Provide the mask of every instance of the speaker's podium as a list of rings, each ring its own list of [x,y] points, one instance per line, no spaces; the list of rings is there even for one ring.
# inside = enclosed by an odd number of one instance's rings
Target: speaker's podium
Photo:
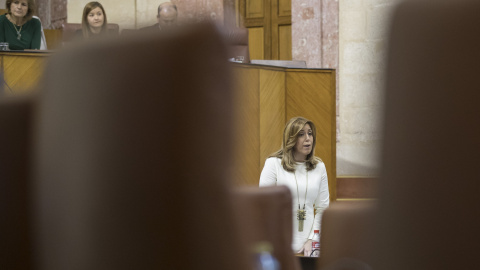
[[[282,61],[259,61],[258,64],[250,64],[232,63],[236,91],[234,100],[235,104],[236,126],[236,146],[235,165],[237,182],[248,185],[258,185],[259,177],[265,161],[268,156],[281,147],[283,130],[286,123],[292,117],[301,116],[313,121],[317,128],[317,139],[315,153],[325,163],[329,179],[330,199],[336,200],[335,182],[336,173],[336,92],[335,69],[316,69],[293,67],[289,64],[282,66]],[[299,66],[296,61],[294,66]]]

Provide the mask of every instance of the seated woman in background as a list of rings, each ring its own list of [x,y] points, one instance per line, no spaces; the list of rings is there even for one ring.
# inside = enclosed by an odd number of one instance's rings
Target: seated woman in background
[[[327,174],[325,165],[320,158],[314,156],[316,140],[316,128],[312,121],[306,119],[301,117],[296,117],[289,120],[285,127],[283,137],[282,148],[270,156],[266,161],[260,177],[259,185],[263,186],[286,185],[290,190],[292,195],[293,205],[293,236],[292,247],[294,252],[301,253],[305,256],[310,256],[312,252],[312,241],[315,230],[320,230],[322,212],[329,206],[329,195]]]
[[[0,42],[8,42],[10,50],[40,49],[41,39],[41,24],[38,19],[32,18],[35,8],[35,4],[34,0],[7,0],[6,5],[7,13],[0,16]]]
[[[78,39],[89,39],[108,35],[107,34],[107,17],[104,9],[102,5],[97,1],[87,3],[84,9],[82,17],[82,29],[77,31],[76,35]]]

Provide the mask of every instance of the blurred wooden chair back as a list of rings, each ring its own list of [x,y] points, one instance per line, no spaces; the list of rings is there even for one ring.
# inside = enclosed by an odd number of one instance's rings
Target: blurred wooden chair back
[[[32,245],[31,224],[31,200],[30,195],[32,191],[31,180],[30,176],[31,172],[30,167],[31,156],[32,126],[34,100],[33,97],[12,97],[0,96],[0,193],[0,215],[1,219],[0,226],[0,269],[32,269],[32,258],[31,249]]]
[[[36,187],[36,247],[38,269],[218,269],[249,269],[248,260],[234,228],[231,199],[228,191],[232,141],[231,120],[232,97],[225,48],[217,31],[210,25],[197,25],[168,34],[155,36],[146,33],[130,38],[119,37],[68,48],[53,55],[49,62],[38,108],[38,130],[35,183]]]
[[[374,269],[404,270],[471,269],[478,268],[478,249],[480,241],[479,191],[480,131],[480,99],[478,67],[480,62],[480,37],[477,33],[480,28],[480,1],[469,0],[449,1],[444,0],[432,1],[407,0],[400,3],[394,13],[390,36],[386,83],[385,137],[383,141],[383,156],[379,195],[379,224]]]
[[[372,201],[352,201],[350,202],[333,202],[324,212],[322,218],[320,245],[321,251],[318,263],[317,269],[340,269],[367,270],[371,269],[373,248],[373,237],[375,221],[376,207],[376,202]]]
[[[283,186],[276,186],[274,187],[237,187],[233,190],[235,210],[238,226],[241,230],[242,239],[245,241],[247,246],[251,248],[257,243],[264,241],[271,243],[273,247],[273,255],[280,261],[281,269],[290,270],[300,270],[300,265],[299,260],[295,257],[291,247],[292,243],[292,198],[289,189]]]

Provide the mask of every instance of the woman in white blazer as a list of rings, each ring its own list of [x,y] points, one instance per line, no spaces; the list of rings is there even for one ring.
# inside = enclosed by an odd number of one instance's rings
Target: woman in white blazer
[[[294,252],[301,253],[305,256],[310,256],[312,252],[312,242],[314,230],[320,230],[322,212],[329,206],[328,178],[325,165],[320,158],[314,156],[316,140],[316,129],[313,122],[302,117],[296,117],[289,120],[284,129],[283,140],[281,149],[271,155],[266,161],[260,177],[259,186],[285,185],[290,189],[293,200],[293,231],[292,248]]]

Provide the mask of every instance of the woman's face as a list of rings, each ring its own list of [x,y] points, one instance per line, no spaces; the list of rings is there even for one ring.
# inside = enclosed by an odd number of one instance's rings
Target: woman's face
[[[11,13],[14,16],[20,18],[24,18],[28,11],[28,1],[26,0],[16,0],[12,2],[10,7]]]
[[[100,28],[103,26],[104,20],[104,15],[101,8],[99,7],[97,7],[93,9],[88,13],[87,18],[88,23],[91,28]]]
[[[313,132],[309,124],[306,124],[303,128],[298,134],[296,143],[293,149],[294,149],[294,157],[296,161],[305,161],[308,154],[310,154],[312,150],[313,144]]]

